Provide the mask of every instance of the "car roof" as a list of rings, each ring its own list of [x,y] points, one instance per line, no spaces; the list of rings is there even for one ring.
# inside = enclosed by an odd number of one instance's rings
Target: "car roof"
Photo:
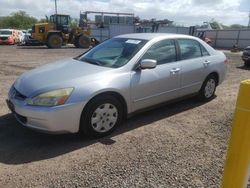
[[[132,34],[127,34],[116,36],[116,38],[127,38],[136,39],[147,40],[151,40],[157,38],[185,38],[196,39],[198,38],[188,35],[179,34],[165,33],[134,33]]]
[[[0,31],[13,31],[13,29],[0,29]]]

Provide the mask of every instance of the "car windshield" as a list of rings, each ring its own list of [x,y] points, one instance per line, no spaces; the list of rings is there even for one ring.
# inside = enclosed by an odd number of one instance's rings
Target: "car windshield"
[[[0,34],[3,35],[11,35],[12,33],[12,31],[6,30],[0,30]]]
[[[144,46],[147,41],[145,40],[138,39],[120,38],[113,38],[102,43],[90,50],[81,56],[77,58],[78,60],[97,65],[102,66],[113,68],[117,68],[127,64],[130,59]]]

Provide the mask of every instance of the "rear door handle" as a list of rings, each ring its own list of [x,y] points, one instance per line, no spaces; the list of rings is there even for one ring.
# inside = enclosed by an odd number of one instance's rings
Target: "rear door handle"
[[[180,70],[180,68],[174,68],[169,71],[173,74],[174,74],[178,73]]]
[[[202,63],[207,66],[208,65],[212,62],[208,60],[206,60]]]

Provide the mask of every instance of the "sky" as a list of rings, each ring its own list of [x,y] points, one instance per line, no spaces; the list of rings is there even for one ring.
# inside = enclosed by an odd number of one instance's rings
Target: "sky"
[[[150,0],[57,0],[58,13],[69,14],[73,18],[79,18],[80,11],[105,11],[112,12],[133,13],[143,19],[149,19],[153,18],[160,19],[168,19],[173,21],[178,24],[187,26],[200,24],[213,18],[221,23],[226,25],[237,24],[247,25],[248,23],[250,7],[250,0],[154,0],[156,1]],[[45,17],[45,15],[52,15],[55,11],[54,0],[0,0],[0,16],[6,16],[15,11],[22,10],[30,15],[40,19]]]

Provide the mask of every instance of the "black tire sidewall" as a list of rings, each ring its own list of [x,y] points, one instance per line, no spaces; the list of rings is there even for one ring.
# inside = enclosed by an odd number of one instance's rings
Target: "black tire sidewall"
[[[209,101],[214,98],[214,97],[216,90],[218,82],[215,76],[213,75],[209,75],[205,80],[203,83],[203,84],[199,92],[198,97],[201,101]],[[207,84],[207,82],[211,79],[212,79],[214,80],[216,85],[212,95],[211,96],[207,98],[205,95],[205,88]]]
[[[124,116],[124,113],[122,105],[120,101],[114,97],[112,96],[101,96],[103,97],[99,97],[95,98],[88,103],[84,109],[81,116],[80,125],[80,132],[81,132],[86,136],[91,137],[98,138],[109,135],[110,134],[117,128],[117,126],[121,124]],[[103,133],[97,132],[94,130],[91,124],[91,119],[93,112],[101,105],[106,103],[109,103],[114,105],[117,108],[118,112],[118,117],[117,121],[113,127],[113,128],[108,131]]]
[[[91,41],[89,37],[82,35],[80,35],[80,36],[76,38],[76,44],[78,45],[75,45],[76,47],[81,48],[89,48],[90,46]],[[82,40],[86,40],[87,42],[87,44],[84,44],[84,45],[79,42]]]
[[[74,42],[74,46],[77,48],[79,48],[77,41],[77,38]]]
[[[47,46],[50,48],[61,48],[63,42],[61,37],[57,34],[53,34],[51,35],[50,35],[48,39]],[[51,41],[54,37],[58,37],[58,38],[60,41],[60,45],[56,45],[56,46],[51,45]]]

